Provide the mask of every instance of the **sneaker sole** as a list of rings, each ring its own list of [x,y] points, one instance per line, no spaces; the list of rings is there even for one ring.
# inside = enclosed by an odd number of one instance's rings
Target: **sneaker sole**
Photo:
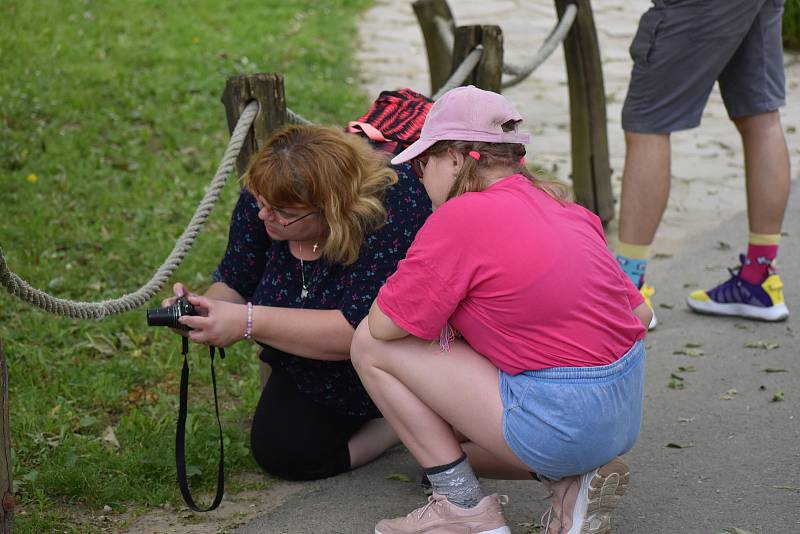
[[[733,303],[724,304],[715,302],[711,300],[707,301],[699,301],[688,298],[687,304],[691,310],[701,313],[712,315],[737,316],[752,319],[773,322],[786,320],[789,316],[789,311],[784,303],[771,306],[767,308],[754,306],[745,304]]]
[[[629,483],[630,473],[628,466],[619,459],[615,459],[598,469],[589,484],[587,513],[579,534],[609,534],[611,530],[611,522],[610,515],[613,510],[620,502]]]

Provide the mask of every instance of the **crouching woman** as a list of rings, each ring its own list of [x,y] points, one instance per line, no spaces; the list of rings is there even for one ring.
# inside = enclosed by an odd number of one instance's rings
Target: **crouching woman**
[[[406,257],[380,290],[367,319],[358,326],[351,350],[352,361],[370,396],[430,479],[434,492],[428,504],[413,514],[378,523],[376,533],[387,534],[456,531],[499,534],[509,533],[497,495],[485,496],[475,475],[504,479],[539,479],[552,493],[547,533],[607,532],[610,510],[617,504],[629,480],[628,467],[617,457],[631,449],[639,433],[642,410],[645,353],[642,341],[650,313],[640,294],[621,270],[608,250],[598,217],[566,199],[563,191],[530,175],[522,162],[528,135],[516,131],[521,117],[502,96],[470,87],[453,89],[432,106],[419,140],[392,161],[414,160],[435,210],[420,230]]]

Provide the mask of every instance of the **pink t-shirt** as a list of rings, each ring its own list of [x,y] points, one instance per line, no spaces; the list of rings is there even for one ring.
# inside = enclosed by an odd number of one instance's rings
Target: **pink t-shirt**
[[[632,309],[643,302],[643,297],[622,271],[608,249],[599,218],[576,203],[560,203],[531,184],[523,175],[513,175],[501,180],[481,192],[463,194],[446,202],[428,218],[395,272],[380,290],[377,299],[378,307],[400,327],[421,339],[436,339],[447,322],[460,332],[469,345],[499,368],[511,374],[543,368],[606,365],[619,359],[646,332],[640,321],[632,314]]]

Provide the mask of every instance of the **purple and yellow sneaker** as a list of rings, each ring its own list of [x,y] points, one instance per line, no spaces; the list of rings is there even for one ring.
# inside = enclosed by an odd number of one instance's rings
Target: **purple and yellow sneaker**
[[[789,312],[785,304],[782,290],[783,286],[781,279],[777,274],[772,273],[760,284],[751,284],[740,277],[740,269],[728,269],[731,275],[730,279],[708,291],[697,290],[691,293],[687,300],[689,308],[696,312],[715,315],[735,316],[766,321],[781,321],[788,318]],[[744,255],[739,258],[744,263]]]

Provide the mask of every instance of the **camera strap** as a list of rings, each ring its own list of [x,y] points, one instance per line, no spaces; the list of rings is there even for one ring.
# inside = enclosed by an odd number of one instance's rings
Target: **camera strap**
[[[216,347],[209,346],[211,366],[211,373],[216,417],[219,430],[219,454],[218,475],[216,496],[208,508],[201,508],[196,505],[190,493],[186,471],[185,452],[185,430],[187,415],[188,381],[189,374],[188,357],[189,343],[187,337],[182,337],[182,354],[184,358],[181,375],[179,402],[179,410],[176,434],[176,445],[175,449],[178,480],[181,493],[185,502],[191,510],[198,512],[206,512],[216,509],[221,502],[224,492],[224,457],[223,436],[219,413],[214,363]],[[224,359],[225,355],[223,348],[219,348],[220,359]]]

